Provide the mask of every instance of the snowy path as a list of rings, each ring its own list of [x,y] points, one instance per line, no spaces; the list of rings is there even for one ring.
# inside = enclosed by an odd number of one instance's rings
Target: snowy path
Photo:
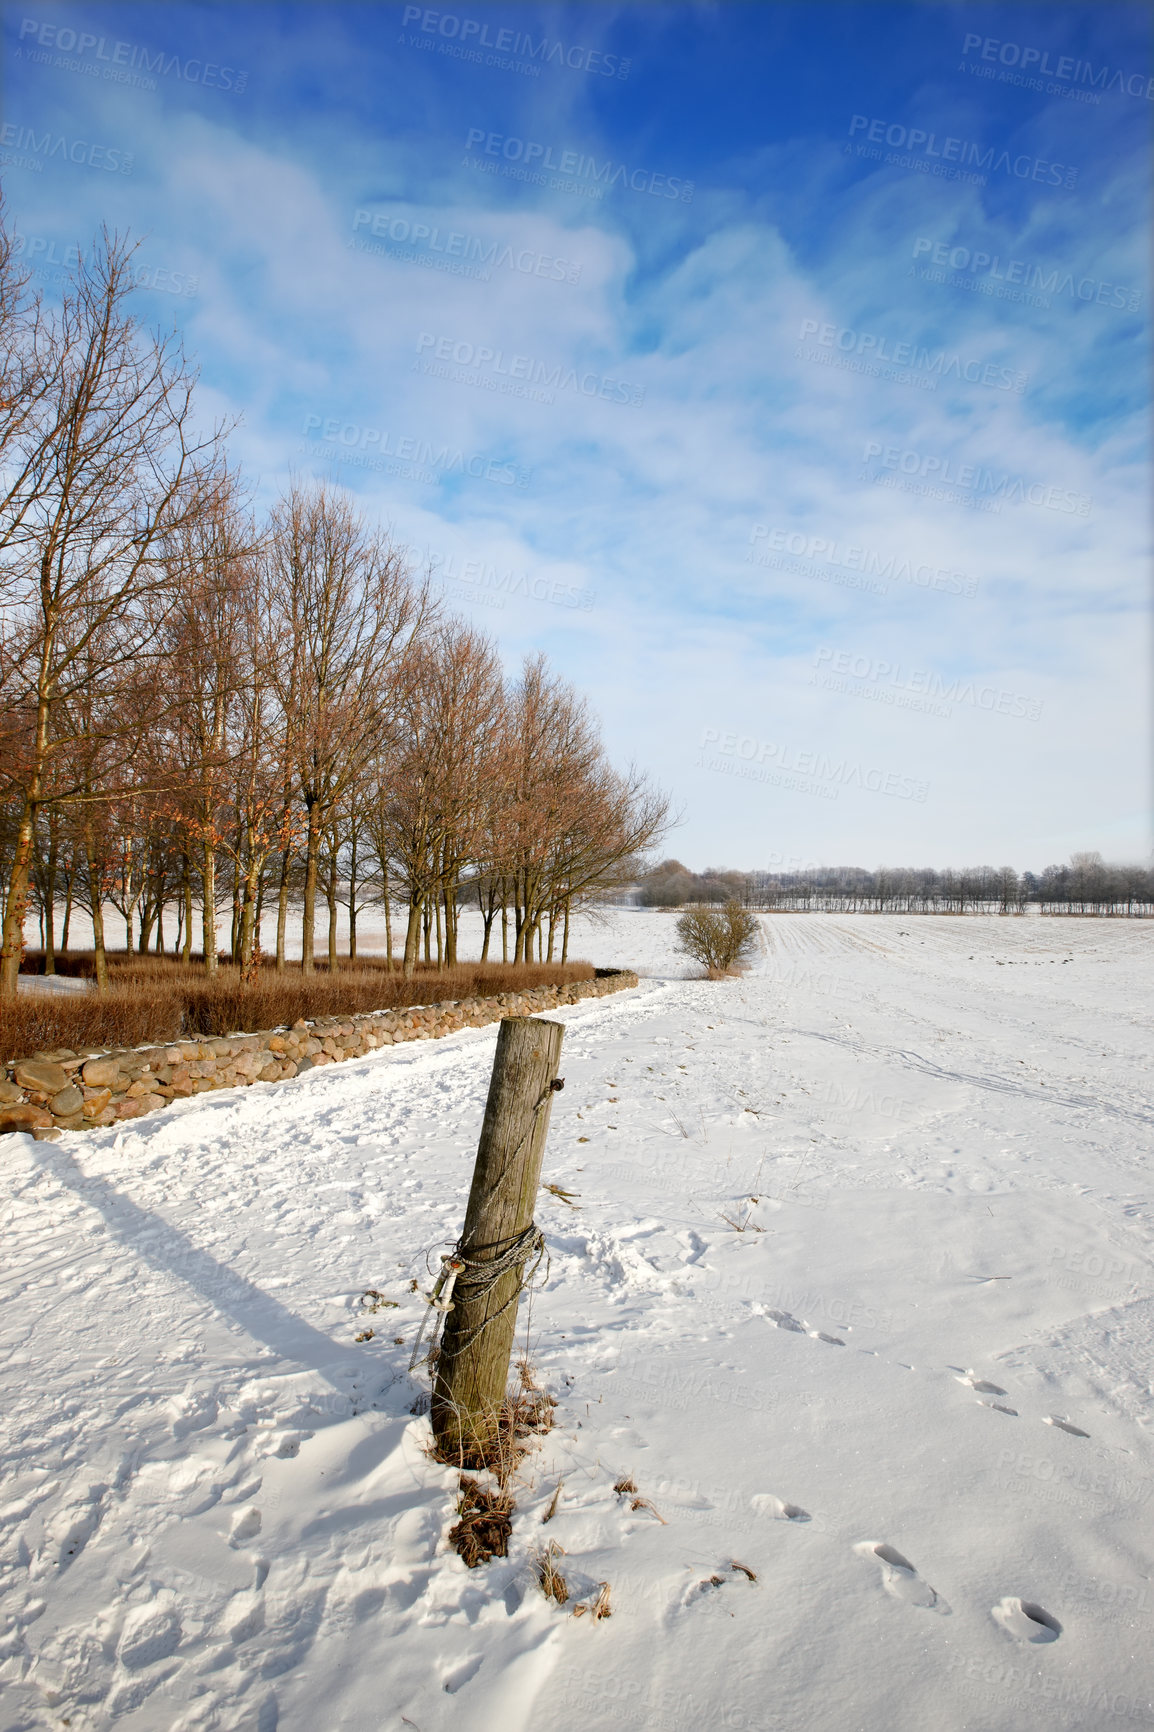
[[[283,1083],[193,1100],[139,1123],[46,1145],[5,1137],[0,1539],[0,1732],[56,1726],[148,1732],[400,1732],[736,1727],[812,1732],[1154,1727],[1148,1633],[1154,1598],[1154,1252],[1151,928],[1122,922],[784,916],[767,919],[768,954],[746,980],[716,985],[679,980],[669,915],[621,912],[579,938],[584,952],[650,972],[639,991],[570,1011],[545,1177],[578,1194],[578,1211],[542,1192],[552,1271],[532,1310],[532,1358],[558,1405],[556,1427],[524,1464],[511,1557],[470,1573],[446,1545],[457,1476],[429,1462],[407,1365],[428,1253],[459,1230],[496,1033],[475,1030]],[[598,1624],[549,1608],[530,1578],[528,1552],[555,1539],[574,1601],[611,1582],[614,1617]],[[396,1304],[367,1316],[359,1298],[371,1286]],[[1061,1633],[1013,1608],[1018,1598],[1045,1610]],[[654,1510],[612,1490],[627,1475]],[[561,1479],[558,1514],[540,1524]]]

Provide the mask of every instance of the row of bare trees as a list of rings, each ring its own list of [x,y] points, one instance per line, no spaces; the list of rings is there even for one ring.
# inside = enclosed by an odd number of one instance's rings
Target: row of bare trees
[[[636,895],[642,906],[673,907],[737,900],[742,906],[781,910],[929,914],[988,912],[1017,914],[1033,903],[1045,913],[1063,913],[1144,916],[1154,913],[1154,869],[1148,866],[1105,863],[1098,853],[1075,853],[1068,865],[1049,866],[1040,874],[990,866],[960,869],[817,867],[782,873],[712,869],[698,875],[676,859],[664,860],[639,874]]]
[[[538,657],[509,680],[490,641],[441,607],[404,552],[331,484],[293,482],[260,520],[227,454],[228,427],[197,424],[193,370],[175,340],[146,332],[131,314],[131,248],[105,235],[52,309],[31,294],[0,228],[0,865],[3,900],[0,996],[15,993],[29,911],[38,911],[47,968],[67,942],[74,908],[91,921],[99,985],[107,985],[104,909],[120,912],[132,947],[201,955],[210,975],[219,966],[218,918],[232,906],[228,953],[251,973],[260,961],[261,916],[276,914],[276,966],[284,968],[290,907],[301,909],[303,972],[315,971],[319,908],[327,904],[329,965],[336,966],[338,910],[344,908],[354,957],[358,915],[370,901],[383,903],[390,958],[396,918],[407,973],[424,958],[455,962],[461,904],[475,901],[483,922],[486,957],[499,917],[503,956],[517,962],[566,951],[572,908],[629,878],[638,855],[668,829],[668,802],[638,774],[611,768],[585,702]]]

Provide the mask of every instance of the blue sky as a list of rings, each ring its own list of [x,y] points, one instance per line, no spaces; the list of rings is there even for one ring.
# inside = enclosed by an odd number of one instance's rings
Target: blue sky
[[[668,847],[693,865],[1044,863],[1089,847],[1115,858],[1149,858],[1150,182],[1154,71],[1150,8],[1127,5],[453,5],[42,5],[20,0],[4,8],[2,172],[11,219],[49,295],[69,249],[104,222],[140,238],[140,316],[181,330],[201,365],[203,414],[241,417],[232,448],[264,500],[294,472],[337,478],[435,573],[450,604],[494,636],[510,666],[539,647],[593,699],[614,758],[648,767],[686,814]]]

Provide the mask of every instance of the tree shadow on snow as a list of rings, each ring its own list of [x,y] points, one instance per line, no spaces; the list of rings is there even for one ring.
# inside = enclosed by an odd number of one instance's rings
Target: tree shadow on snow
[[[114,1238],[155,1270],[185,1282],[225,1316],[240,1325],[250,1336],[269,1345],[278,1355],[313,1370],[341,1394],[347,1393],[336,1373],[343,1371],[364,1371],[362,1361],[303,1320],[256,1285],[194,1244],[184,1232],[132,1201],[100,1176],[84,1174],[68,1150],[49,1142],[35,1144],[44,1169],[100,1213]]]

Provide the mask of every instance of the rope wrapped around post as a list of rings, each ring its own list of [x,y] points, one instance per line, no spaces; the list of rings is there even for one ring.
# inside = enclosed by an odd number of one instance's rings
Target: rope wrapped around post
[[[544,1259],[546,1280],[549,1266],[544,1235],[534,1221],[499,1254],[481,1259],[464,1257],[459,1241],[452,1253],[442,1257],[442,1268],[432,1290],[426,1297],[430,1312],[423,1321],[414,1346],[409,1368],[414,1371],[421,1357],[431,1367],[438,1354],[446,1314],[454,1308],[451,1296],[455,1290],[461,1303],[484,1300],[505,1274],[514,1269],[521,1271],[520,1283],[500,1307],[469,1333],[456,1341],[451,1358],[468,1351],[496,1320],[517,1303],[525,1288],[532,1285]],[[431,1316],[436,1317],[428,1348],[421,1354],[422,1341]],[[475,1250],[488,1251],[495,1247],[481,1246]]]

